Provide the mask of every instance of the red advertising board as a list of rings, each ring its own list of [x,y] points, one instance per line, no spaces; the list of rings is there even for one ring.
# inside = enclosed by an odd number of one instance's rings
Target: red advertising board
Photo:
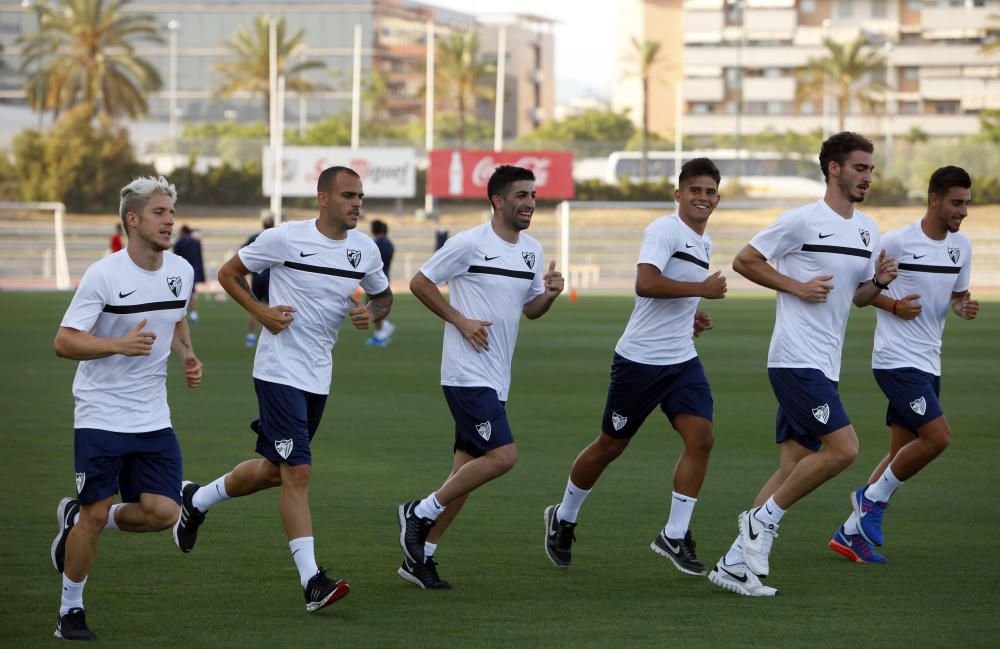
[[[501,152],[452,149],[439,149],[430,151],[429,178],[429,191],[432,196],[440,198],[481,198],[486,200],[486,185],[496,166],[507,164],[528,168],[535,173],[537,197],[541,199],[572,199],[574,195],[574,184],[572,172],[572,153],[563,151],[505,151]]]

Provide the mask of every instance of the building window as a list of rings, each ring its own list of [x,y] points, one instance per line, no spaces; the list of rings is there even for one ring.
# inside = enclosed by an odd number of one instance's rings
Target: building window
[[[815,115],[816,111],[814,103],[810,101],[806,101],[801,104],[800,109],[800,113],[803,115]]]
[[[902,75],[904,80],[909,81],[919,81],[919,68],[915,67],[906,67],[902,69]]]
[[[740,68],[726,68],[725,73],[725,82],[727,89],[734,90],[740,90],[742,76]]]
[[[765,112],[769,115],[779,115],[784,113],[783,107],[784,108],[783,102],[775,101],[766,102]]]
[[[871,16],[874,18],[886,18],[888,14],[886,0],[872,0],[871,9]]]
[[[959,108],[959,101],[942,101],[935,104],[935,112],[938,114],[954,114],[958,112]]]
[[[839,18],[849,18],[853,17],[853,0],[837,0],[836,15]]]
[[[922,0],[907,0],[906,5],[906,10],[909,12],[919,12],[922,7]]]
[[[801,0],[800,5],[800,9],[802,13],[814,13],[816,8],[815,0]]]
[[[915,101],[902,101],[898,103],[898,110],[900,114],[919,114],[919,103]]]

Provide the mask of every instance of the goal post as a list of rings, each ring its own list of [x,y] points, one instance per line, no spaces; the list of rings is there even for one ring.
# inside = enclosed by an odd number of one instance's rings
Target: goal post
[[[28,210],[52,212],[54,216],[53,220],[54,234],[54,277],[56,289],[66,290],[71,288],[69,269],[66,247],[64,226],[65,206],[62,202],[0,202],[0,211],[21,211]]]

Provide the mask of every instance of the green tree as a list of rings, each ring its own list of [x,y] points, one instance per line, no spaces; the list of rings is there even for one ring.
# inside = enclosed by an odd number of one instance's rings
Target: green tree
[[[153,168],[137,163],[127,130],[106,119],[93,120],[90,105],[83,104],[67,110],[46,134],[28,128],[15,137],[11,147],[9,167],[2,172],[7,190],[20,201],[59,201],[65,203],[69,210],[86,212],[115,211],[121,186],[134,176],[154,173]],[[17,172],[13,178],[9,177],[10,169]]]
[[[798,70],[797,99],[799,103],[808,100],[824,100],[827,88],[831,88],[836,100],[839,130],[843,131],[850,103],[857,102],[868,110],[882,104],[886,86],[880,82],[871,83],[867,78],[871,73],[885,69],[885,57],[868,47],[864,38],[860,36],[851,42],[842,44],[828,38],[822,40],[828,54],[821,58],[812,59],[802,68]]]
[[[928,141],[930,136],[918,126],[912,126],[908,132],[901,136],[904,141],[911,145]]]
[[[980,122],[980,133],[989,141],[995,143],[1000,143],[1000,110],[992,109],[994,110],[985,110],[981,112],[979,116]]]
[[[215,93],[222,99],[239,92],[248,92],[262,98],[266,123],[270,118],[270,62],[269,19],[261,16],[255,18],[252,27],[244,26],[228,41],[222,44],[236,58],[217,63],[215,69],[222,77]],[[290,36],[287,35],[285,19],[276,20],[277,73],[285,77],[286,91],[308,94],[323,88],[322,84],[310,80],[304,75],[305,71],[325,68],[325,63],[315,60],[294,59],[306,50],[303,29]]]
[[[456,134],[460,147],[464,147],[469,121],[468,113],[474,109],[476,99],[492,99],[495,95],[495,87],[489,78],[497,73],[495,63],[480,60],[480,44],[478,35],[473,32],[453,32],[438,42],[435,62],[436,76],[435,82],[439,91],[438,96],[449,98],[455,102],[457,122]]]
[[[627,115],[609,110],[589,109],[576,115],[572,115],[563,119],[544,123],[535,130],[519,138],[519,143],[530,146],[555,146],[563,148],[570,148],[576,145],[595,143],[607,143],[609,151],[624,149],[637,130]]]
[[[627,75],[638,79],[641,85],[642,118],[641,125],[641,152],[639,177],[643,180],[648,179],[649,121],[649,90],[656,67],[661,64],[660,54],[663,43],[656,41],[639,41],[634,35],[631,39],[633,49],[629,54],[632,66]]]
[[[161,89],[162,81],[156,69],[148,61],[136,56],[136,41],[163,42],[153,15],[122,11],[131,0],[64,0],[60,2],[35,4],[40,30],[19,39],[24,55],[21,69],[28,74],[25,85],[28,104],[37,111],[51,110],[55,119],[63,111],[82,104],[89,105],[92,115],[139,117],[147,112],[146,94]]]

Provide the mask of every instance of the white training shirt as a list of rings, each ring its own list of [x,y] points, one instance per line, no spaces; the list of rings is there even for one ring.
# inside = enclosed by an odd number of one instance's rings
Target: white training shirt
[[[778,272],[799,281],[806,282],[817,276],[834,276],[829,282],[834,286],[824,303],[808,302],[785,292],[777,292],[776,317],[768,355],[768,367],[783,368],[812,368],[820,370],[830,381],[838,381],[844,337],[853,297],[859,285],[872,279],[880,247],[878,226],[871,218],[856,209],[848,220],[836,213],[822,200],[783,213],[776,221],[753,237],[748,243],[770,261],[775,261]]]
[[[471,387],[489,387],[495,389],[501,401],[507,401],[510,384],[510,369],[523,306],[543,292],[544,257],[541,245],[531,236],[521,231],[516,244],[506,242],[494,233],[491,223],[487,222],[458,234],[449,240],[421,267],[420,272],[435,284],[449,283],[451,305],[465,317],[494,323],[487,327],[489,350],[477,352],[451,323],[445,323],[441,368],[441,385]]]
[[[247,269],[258,273],[270,267],[269,304],[294,306],[293,322],[276,336],[263,328],[257,347],[252,376],[258,379],[290,386],[315,394],[329,394],[333,365],[331,352],[348,310],[353,306],[349,299],[359,285],[370,295],[382,294],[388,287],[377,245],[369,236],[354,229],[348,230],[344,240],[329,239],[317,229],[317,217],[306,221],[289,222],[262,232],[253,243],[239,249],[237,253]]]
[[[911,367],[939,376],[941,372],[940,357],[941,339],[953,292],[968,291],[971,271],[971,244],[963,234],[949,232],[942,241],[929,239],[918,222],[889,232],[882,240],[883,248],[898,261],[899,274],[884,294],[895,300],[913,294],[922,296],[916,301],[923,306],[920,313],[914,320],[906,320],[881,309],[876,310],[877,320],[871,366],[875,369]]]
[[[634,362],[663,366],[681,363],[697,356],[693,341],[693,320],[700,298],[696,297],[666,299],[635,296],[634,308],[626,328],[615,349],[616,353]],[[712,249],[711,239],[706,235],[698,235],[675,214],[657,219],[646,228],[637,264],[650,264],[659,269],[664,277],[680,282],[703,282],[708,275],[710,254]]]
[[[124,248],[91,265],[84,274],[60,325],[87,333],[99,338],[120,338],[145,319],[147,324],[141,329],[156,334],[150,356],[126,356],[119,354],[79,362],[73,385],[75,428],[93,428],[122,433],[140,433],[158,430],[171,426],[166,387],[167,365],[176,324],[185,317],[193,285],[194,270],[186,260],[170,252],[164,252],[162,266],[153,272],[135,265]]]

